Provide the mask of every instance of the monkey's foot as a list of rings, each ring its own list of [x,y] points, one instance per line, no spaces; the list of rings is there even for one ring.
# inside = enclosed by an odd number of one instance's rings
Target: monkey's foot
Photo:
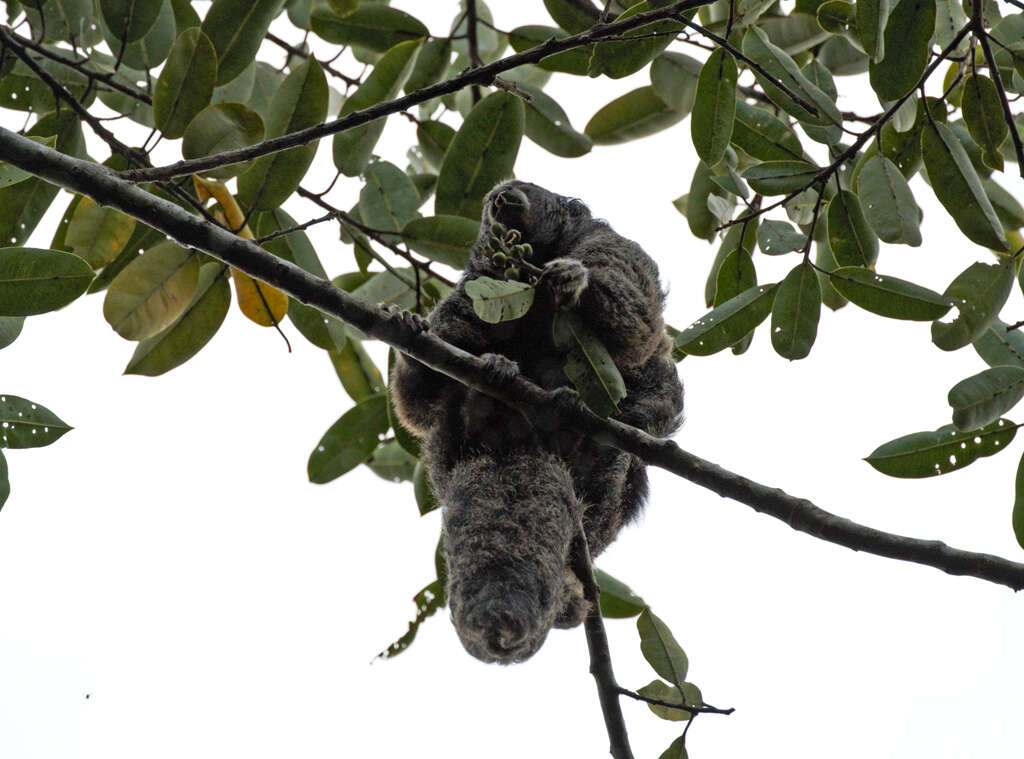
[[[549,261],[545,266],[539,282],[552,293],[557,306],[575,306],[582,292],[586,288],[588,281],[588,273],[586,267],[578,260],[567,258],[559,258]]]
[[[519,374],[519,368],[517,363],[503,355],[494,353],[487,353],[480,357],[486,364],[484,369],[488,383],[495,385],[504,385],[513,381]]]
[[[410,311],[406,310],[395,304],[389,304],[383,307],[388,314],[389,318],[396,320],[401,323],[404,328],[410,331],[414,334],[420,334],[429,330],[429,322],[423,317]]]
[[[567,568],[565,574],[565,585],[563,589],[563,605],[554,623],[555,628],[565,629],[574,627],[580,624],[588,613],[590,606],[589,602],[584,598],[583,587],[581,582],[571,570]]]

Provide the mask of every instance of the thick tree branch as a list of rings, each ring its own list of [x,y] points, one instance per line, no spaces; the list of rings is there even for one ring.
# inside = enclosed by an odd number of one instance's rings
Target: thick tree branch
[[[580,404],[567,406],[558,394],[548,392],[522,377],[499,388],[488,385],[486,362],[428,333],[416,334],[397,317],[378,306],[366,303],[235,235],[125,181],[103,166],[68,156],[0,127],[0,159],[72,192],[88,195],[99,203],[113,207],[165,233],[182,244],[198,248],[305,303],[356,326],[373,338],[382,340],[436,370],[529,414],[548,407],[565,427],[603,443],[634,454],[650,464],[664,468],[688,480],[783,521],[795,529],[851,549],[934,567],[950,574],[971,576],[1016,589],[1024,588],[1024,565],[996,556],[954,549],[940,542],[906,537],[877,530],[822,510],[810,502],[747,479],[680,449],[673,441],[656,438],[620,422],[598,418]]]
[[[713,0],[682,0],[666,7],[638,14],[618,22],[597,26],[579,34],[559,39],[553,38],[533,48],[480,67],[472,68],[455,77],[421,89],[395,100],[380,103],[365,109],[353,112],[341,118],[246,147],[196,159],[185,160],[161,167],[124,171],[120,176],[134,183],[166,179],[176,176],[202,172],[215,168],[241,162],[311,142],[409,108],[437,97],[457,91],[474,84],[490,86],[497,75],[525,64],[535,63],[552,54],[594,43],[655,21],[670,18],[687,10],[709,4]]]
[[[610,753],[614,759],[633,759],[619,699],[622,690],[615,680],[608,641],[599,604],[600,592],[594,575],[593,566],[585,531],[581,522],[572,547],[571,569],[583,585],[584,598],[588,601],[589,607],[584,623],[590,659],[590,671],[596,682],[600,702],[610,742]]]

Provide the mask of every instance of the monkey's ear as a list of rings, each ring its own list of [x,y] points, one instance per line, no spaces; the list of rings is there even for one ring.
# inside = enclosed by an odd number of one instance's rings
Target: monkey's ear
[[[576,198],[568,199],[567,207],[570,214],[574,217],[590,217],[590,212],[589,207],[582,201]]]

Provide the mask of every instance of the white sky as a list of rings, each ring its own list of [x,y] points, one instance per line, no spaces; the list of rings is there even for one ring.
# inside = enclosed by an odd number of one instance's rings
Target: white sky
[[[232,310],[219,336],[191,362],[158,379],[120,375],[133,349],[104,324],[101,297],[92,295],[59,312],[29,319],[20,339],[0,353],[0,390],[45,404],[76,428],[50,448],[8,451],[13,491],[0,519],[0,757],[320,757],[428,755],[465,756],[605,756],[608,748],[581,630],[555,631],[532,661],[512,667],[485,666],[463,653],[445,612],[425,624],[413,648],[392,661],[370,664],[375,654],[403,632],[414,611],[411,596],[430,580],[439,514],[418,518],[410,484],[390,485],[363,468],[323,487],[306,482],[305,459],[325,429],[350,405],[326,358],[287,325],[294,351]],[[599,565],[630,584],[671,627],[691,658],[691,676],[711,704],[738,709],[732,717],[701,717],[688,738],[691,756],[1020,757],[1022,603],[1009,589],[834,547],[655,469],[647,515],[599,559]],[[850,307],[823,317],[810,359],[789,363],[774,354],[763,326],[747,355],[687,359],[679,367],[687,389],[687,423],[675,439],[693,453],[871,526],[1024,560],[1010,529],[1014,473],[1020,448],[935,480],[901,481],[879,475],[860,459],[885,440],[948,422],[945,394],[955,382],[985,367],[970,349],[944,354],[929,343],[928,325],[885,320]],[[516,175],[583,200],[657,259],[670,292],[667,321],[682,328],[703,313],[703,281],[716,248],[695,239],[669,201],[687,191],[694,164],[686,122],[657,136],[569,160],[554,158],[524,139]],[[884,247],[878,269],[938,289],[985,253],[966,240],[917,178],[925,222],[922,248]],[[620,82],[556,76],[548,87],[580,130],[597,107],[647,80],[645,73]],[[639,652],[633,620],[608,622],[617,676],[634,689],[654,678]],[[623,704],[636,756],[657,757],[679,732],[639,704]],[[321,226],[311,234],[329,274],[353,270],[351,249],[337,242],[335,228]],[[549,22],[540,4],[493,3],[500,27]],[[401,166],[413,132],[406,119],[392,118],[378,152]],[[396,2],[442,33],[457,5]],[[798,259],[755,256],[761,282],[778,281]],[[29,243],[45,248],[68,201],[63,193]],[[331,199],[346,209],[358,194],[358,181],[342,180]],[[1015,291],[1004,317],[1024,319],[1024,299]],[[302,202],[287,204],[300,220],[318,215]],[[844,98],[839,105],[871,112],[870,101]],[[2,112],[5,126],[21,126],[21,115]],[[316,165],[331,168],[327,142]],[[1020,197],[1021,180],[1001,180]],[[156,160],[175,158],[173,143]]]

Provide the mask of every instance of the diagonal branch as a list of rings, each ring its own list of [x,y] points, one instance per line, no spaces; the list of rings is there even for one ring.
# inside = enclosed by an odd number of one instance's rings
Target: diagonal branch
[[[671,18],[682,12],[709,4],[713,0],[681,0],[661,8],[638,14],[618,22],[597,26],[578,34],[563,38],[552,38],[533,48],[507,57],[484,66],[472,67],[455,77],[421,89],[397,99],[380,103],[365,109],[353,112],[341,118],[258,143],[251,146],[200,158],[181,161],[161,167],[125,171],[120,175],[133,183],[165,179],[176,176],[207,171],[211,169],[244,161],[308,143],[361,125],[385,116],[406,110],[411,107],[443,95],[458,91],[472,84],[490,86],[497,75],[525,64],[535,63],[550,55],[590,44],[663,19]]]
[[[397,315],[355,297],[231,233],[125,181],[106,167],[68,156],[0,127],[0,158],[42,179],[120,210],[186,245],[199,249],[283,291],[302,302],[349,323],[436,370],[528,414],[542,408],[549,408],[563,426],[597,441],[634,454],[650,464],[664,468],[692,482],[780,520],[795,529],[851,549],[930,566],[950,574],[971,576],[1018,590],[1024,588],[1024,565],[996,556],[952,548],[940,542],[902,536],[870,528],[821,509],[809,501],[750,480],[685,451],[670,440],[657,438],[613,419],[601,419],[580,404],[565,404],[564,395],[545,391],[522,376],[497,389],[488,380],[487,362],[428,333],[417,334]]]

